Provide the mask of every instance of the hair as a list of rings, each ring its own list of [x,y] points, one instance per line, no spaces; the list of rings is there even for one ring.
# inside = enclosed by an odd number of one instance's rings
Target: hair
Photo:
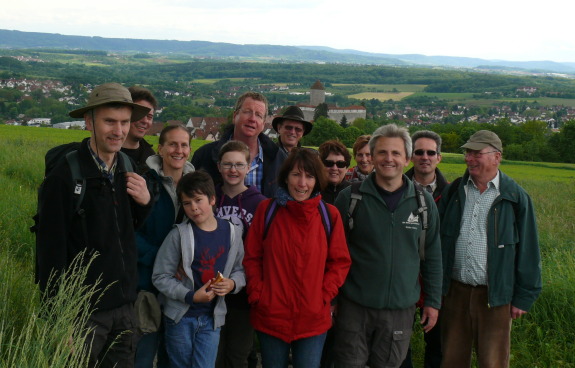
[[[249,147],[244,143],[240,141],[234,140],[230,140],[221,147],[218,156],[218,162],[220,162],[225,154],[229,152],[240,152],[244,154],[248,165],[250,162],[250,154]]]
[[[319,192],[325,188],[327,184],[326,172],[324,167],[320,160],[318,152],[310,148],[294,147],[290,152],[280,169],[278,176],[278,182],[279,186],[287,190],[287,181],[289,174],[296,166],[307,173],[315,177],[316,179],[315,185],[313,189],[313,193]]]
[[[362,149],[367,145],[369,144],[369,141],[371,137],[371,135],[362,135],[358,137],[353,145],[353,154],[354,158],[356,156],[358,151]]]
[[[428,130],[422,130],[415,132],[411,137],[411,139],[414,147],[416,141],[421,138],[426,138],[431,139],[435,141],[437,147],[436,150],[438,154],[442,151],[441,150],[442,139],[440,135],[432,131]]]
[[[240,96],[237,100],[235,104],[234,111],[234,113],[237,113],[241,108],[244,102],[247,98],[250,98],[256,101],[260,101],[264,103],[265,105],[265,113],[264,118],[267,116],[268,112],[268,101],[266,97],[262,94],[257,92],[249,91],[250,92],[246,92]]]
[[[370,151],[373,156],[376,143],[378,139],[383,137],[390,138],[401,138],[404,142],[406,157],[409,161],[412,155],[412,143],[411,138],[407,129],[403,127],[399,127],[395,124],[389,124],[380,127],[374,131],[371,138],[369,142]]]
[[[193,197],[195,195],[205,195],[209,198],[215,198],[215,186],[212,177],[205,171],[200,169],[196,171],[185,174],[180,180],[177,185],[176,191],[178,199],[181,201],[184,194],[189,197]]]
[[[157,108],[157,101],[156,99],[148,89],[142,87],[136,86],[132,86],[128,88],[128,89],[134,102],[143,100],[149,102],[152,106],[155,111]]]
[[[163,146],[166,140],[166,135],[170,132],[174,130],[179,129],[187,133],[189,137],[189,142],[191,142],[192,138],[191,134],[190,133],[187,129],[187,128],[181,125],[171,125],[164,127],[161,132],[159,138],[159,144]]]
[[[351,155],[348,150],[344,144],[337,140],[330,140],[321,144],[318,149],[321,160],[325,160],[329,155],[331,153],[342,155],[348,167],[351,161]]]

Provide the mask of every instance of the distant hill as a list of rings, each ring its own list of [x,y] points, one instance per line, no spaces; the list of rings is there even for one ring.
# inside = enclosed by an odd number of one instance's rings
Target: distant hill
[[[279,62],[299,62],[365,64],[406,66],[433,66],[508,71],[518,71],[538,73],[558,73],[575,75],[575,63],[564,63],[549,61],[532,61],[522,62],[461,57],[429,56],[418,54],[405,54],[401,55],[363,52],[355,50],[342,50],[319,46],[294,46],[238,44],[196,41],[157,40],[76,36],[46,33],[0,30],[0,49],[32,49],[37,48],[83,50],[96,50],[114,52],[177,54],[208,58],[265,60]]]

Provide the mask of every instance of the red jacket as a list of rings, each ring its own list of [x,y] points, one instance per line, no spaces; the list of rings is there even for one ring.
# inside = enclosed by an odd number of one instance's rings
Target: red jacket
[[[247,291],[251,309],[250,321],[255,329],[288,342],[325,333],[331,326],[330,302],[337,294],[346,277],[351,264],[341,217],[335,206],[327,205],[333,225],[328,246],[326,234],[318,207],[321,196],[319,195],[303,202],[288,201],[286,207],[278,206],[277,212],[269,227],[267,237],[263,240],[264,217],[271,200],[265,200],[259,205],[245,242],[244,266],[247,280]]]

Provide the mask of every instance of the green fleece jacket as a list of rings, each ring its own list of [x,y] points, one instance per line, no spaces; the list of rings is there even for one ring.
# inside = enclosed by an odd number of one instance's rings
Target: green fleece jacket
[[[500,171],[500,194],[495,200],[488,214],[487,225],[487,273],[489,306],[494,307],[510,303],[521,310],[528,311],[540,293],[542,288],[541,273],[541,265],[537,227],[533,205],[529,195],[516,182]],[[443,291],[445,296],[449,289],[454,261],[456,243],[459,235],[466,197],[464,187],[470,175],[466,172],[462,180],[458,181],[458,189],[449,197],[450,185],[444,189],[439,206],[442,220],[441,235],[444,268]]]
[[[402,180],[408,181],[408,185],[395,211],[391,212],[377,190],[373,172],[360,186],[362,200],[358,202],[354,216],[354,229],[348,232],[347,240],[352,263],[348,276],[340,291],[347,298],[365,307],[381,309],[403,309],[413,306],[420,298],[420,285],[417,279],[421,271],[424,289],[426,292],[425,305],[440,309],[442,276],[441,249],[439,234],[439,218],[437,208],[431,195],[424,191],[428,212],[428,228],[426,236],[425,253],[425,260],[420,263],[419,252],[419,236],[422,230],[421,221],[413,213],[418,207],[414,186],[405,175]],[[347,187],[339,194],[335,203],[347,227],[351,187]]]

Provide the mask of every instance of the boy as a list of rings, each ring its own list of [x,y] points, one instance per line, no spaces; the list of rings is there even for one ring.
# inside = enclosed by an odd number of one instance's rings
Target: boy
[[[245,286],[245,277],[242,265],[244,252],[240,228],[222,219],[214,217],[215,189],[211,178],[205,171],[196,171],[183,176],[177,187],[177,194],[188,220],[178,225],[168,234],[157,255],[152,278],[153,283],[160,293],[159,299],[164,306],[166,346],[172,368],[185,367],[201,368],[214,366],[218,348],[220,328],[224,323],[226,309],[224,296],[231,292],[236,293]],[[181,281],[175,277],[180,263],[185,271]],[[224,277],[221,281],[215,282],[216,273],[221,271]]]
[[[223,184],[216,186],[217,205],[216,212],[217,217],[230,220],[233,224],[242,225],[244,238],[251,223],[257,207],[266,197],[259,191],[255,185],[248,186],[244,185],[244,179],[249,169],[250,155],[248,146],[240,141],[231,140],[223,145],[219,152],[217,167],[223,179]],[[223,368],[244,367],[253,344],[254,331],[249,322],[249,306],[245,289],[239,293],[225,297],[228,310],[226,317],[226,324],[221,330],[218,354],[215,368]]]

